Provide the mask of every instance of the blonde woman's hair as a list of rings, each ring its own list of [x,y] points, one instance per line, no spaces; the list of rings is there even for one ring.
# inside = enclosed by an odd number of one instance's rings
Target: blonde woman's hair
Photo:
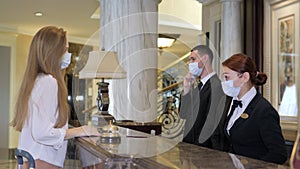
[[[69,117],[70,109],[67,100],[67,94],[68,96],[66,85],[64,79],[64,74],[61,70],[61,62],[63,54],[67,51],[67,46],[66,32],[62,28],[58,28],[53,26],[46,26],[39,30],[34,36],[30,46],[28,58],[27,65],[17,100],[15,110],[15,116],[11,124],[17,131],[21,131],[23,126],[29,115],[28,110],[28,102],[36,79],[39,73],[50,74],[57,80],[58,90],[57,96],[58,102],[58,117],[56,123],[54,127],[59,128],[65,125]]]

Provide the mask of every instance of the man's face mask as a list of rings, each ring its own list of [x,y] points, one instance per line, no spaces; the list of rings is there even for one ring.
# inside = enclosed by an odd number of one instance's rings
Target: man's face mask
[[[199,68],[198,66],[198,62],[191,62],[193,63],[189,63],[189,70],[192,75],[196,77],[200,76],[203,70],[203,68]]]

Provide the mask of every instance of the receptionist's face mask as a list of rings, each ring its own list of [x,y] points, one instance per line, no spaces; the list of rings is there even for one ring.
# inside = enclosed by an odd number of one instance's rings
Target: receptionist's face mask
[[[223,79],[222,83],[221,81],[222,88],[225,94],[232,97],[237,97],[240,92],[241,88],[241,85],[242,87],[244,83],[241,84],[237,87],[234,86],[234,82],[239,80],[242,76],[243,74],[234,75],[235,77],[236,78],[232,79],[231,78],[233,75],[228,74],[230,73],[225,73]]]
[[[241,87],[234,87],[234,80],[227,80],[229,81],[225,81],[221,82],[222,88],[225,94],[232,97],[237,97],[240,91]]]

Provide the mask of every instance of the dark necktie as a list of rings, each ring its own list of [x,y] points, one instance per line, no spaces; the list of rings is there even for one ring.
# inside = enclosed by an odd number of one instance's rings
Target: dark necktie
[[[233,100],[233,105],[231,106],[235,108],[234,109],[239,106],[241,109],[242,107],[242,101],[238,100]]]
[[[199,91],[200,91],[203,85],[204,84],[200,81],[198,85],[198,87]]]

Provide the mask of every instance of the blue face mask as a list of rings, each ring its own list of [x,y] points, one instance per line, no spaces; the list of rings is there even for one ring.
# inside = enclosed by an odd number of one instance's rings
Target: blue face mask
[[[64,69],[68,67],[71,62],[71,54],[72,53],[66,52],[63,57],[61,64],[61,69]]]
[[[192,75],[196,77],[200,76],[203,70],[203,68],[199,68],[198,66],[198,62],[191,62],[193,63],[189,63],[189,70]]]
[[[225,94],[232,97],[237,97],[239,93],[241,88],[239,87],[234,87],[233,82],[235,81],[231,80],[227,80],[229,81],[225,81],[221,82],[222,88]]]

